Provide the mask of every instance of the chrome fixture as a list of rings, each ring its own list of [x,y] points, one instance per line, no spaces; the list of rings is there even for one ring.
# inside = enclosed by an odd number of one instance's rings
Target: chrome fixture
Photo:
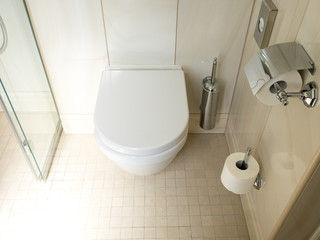
[[[216,72],[217,62],[217,58],[214,58],[212,69],[211,76],[211,84],[213,85],[216,81]]]
[[[274,78],[281,74],[296,70],[308,70],[313,75],[315,71],[315,65],[313,61],[303,47],[303,46],[295,42],[291,42],[287,43],[276,44],[261,50],[259,54],[260,59],[262,63],[265,73],[269,75],[271,79]]]
[[[200,127],[206,130],[209,130],[215,128],[216,116],[218,108],[219,98],[221,89],[220,85],[217,81],[216,78],[217,58],[214,58],[211,76],[208,76],[204,78],[202,84],[203,82],[202,100],[200,106]]]
[[[7,33],[4,22],[1,16],[0,17],[0,26],[2,33],[3,37],[2,38],[2,44],[0,46],[0,54],[3,53],[7,45],[8,40]]]
[[[261,50],[251,58],[245,67],[245,72],[247,76],[253,95],[256,95],[261,88],[271,80],[281,76],[280,81],[282,77],[285,78],[285,74],[295,71],[303,71],[307,70],[313,75],[315,71],[315,65],[314,63],[305,50],[302,45],[295,42],[291,42],[287,43],[276,44]],[[283,84],[287,86],[285,81],[290,81],[290,79],[282,79],[280,86]],[[290,91],[295,91],[299,89],[295,88]]]
[[[244,158],[243,160],[240,160],[236,162],[236,166],[241,170],[245,170],[248,169],[248,160],[252,150],[251,147],[248,147],[245,153]],[[262,184],[262,180],[259,173],[258,174],[253,184],[253,187],[258,190],[260,190]]]
[[[264,72],[272,79],[282,74],[293,71],[302,70],[307,70],[313,75],[315,71],[315,65],[313,61],[303,47],[303,46],[295,42],[276,44],[263,49],[259,53],[259,58],[262,64]],[[274,84],[269,89],[271,93],[275,93],[278,100],[286,106],[288,103],[288,97],[299,97],[303,102],[305,106],[310,107],[314,107],[318,99],[318,88],[315,82],[311,82],[304,85],[302,89],[298,92],[286,92],[287,83],[284,81],[279,81]]]
[[[315,82],[310,82],[304,85],[300,92],[288,92],[284,91],[285,87],[285,84],[281,84],[281,80],[280,82],[276,82],[272,87],[271,85],[270,92],[275,93],[278,100],[285,106],[288,104],[288,97],[299,97],[303,102],[306,107],[313,107],[316,105],[318,98],[318,88]],[[282,85],[283,87],[280,86]]]
[[[260,176],[260,174],[258,174],[256,179],[253,185],[253,186],[256,190],[260,190],[260,189],[262,185],[262,180]]]
[[[248,167],[248,160],[251,153],[251,149],[252,150],[249,146],[247,149],[243,160],[240,160],[236,162],[236,166],[241,170],[246,170]]]
[[[264,48],[268,46],[269,41],[272,31],[277,14],[278,10],[275,5],[271,0],[263,0],[261,4],[260,10],[254,34],[254,37],[260,49]]]

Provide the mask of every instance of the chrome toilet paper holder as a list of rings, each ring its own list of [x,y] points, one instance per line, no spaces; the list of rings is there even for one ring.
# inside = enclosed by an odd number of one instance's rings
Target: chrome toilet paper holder
[[[265,72],[272,78],[273,78],[281,74],[295,70],[307,70],[313,75],[315,71],[315,65],[313,61],[303,47],[303,46],[295,42],[276,44],[261,50],[260,55],[260,59],[263,65]],[[318,98],[318,88],[316,82],[311,82],[304,85],[302,89],[298,92],[285,92],[286,84],[284,81],[279,81],[272,85],[269,90],[272,93],[276,94],[276,98],[285,106],[288,105],[288,97],[299,97],[303,102],[306,107],[313,107],[316,105]]]
[[[253,185],[253,186],[256,190],[260,190],[260,189],[262,185],[262,180],[259,172],[257,176],[257,177],[254,182]]]
[[[260,169],[259,164],[253,156],[250,156],[251,148],[249,147],[245,153],[241,152],[235,152],[231,154],[227,157],[222,170],[221,175],[221,181],[224,187],[228,190],[236,194],[246,194],[251,190],[253,185],[262,185],[259,183],[253,183],[257,180]]]
[[[298,70],[307,70],[313,75],[315,71],[315,65],[313,61],[308,54],[302,45],[295,42],[290,42],[286,43],[282,43],[273,45],[263,49],[259,52],[259,56],[265,72],[267,74],[272,78],[274,78],[280,75],[291,71]]]
[[[315,64],[301,44],[294,42],[287,43],[281,43],[270,46],[261,50],[255,57],[258,58],[261,66],[262,76],[264,73],[266,77],[249,80],[250,67],[246,66],[245,70],[248,78],[250,86],[254,85],[252,89],[254,96],[259,89],[271,79],[278,77],[278,76],[292,71],[307,70],[313,75],[315,71]],[[288,97],[299,97],[307,107],[314,107],[318,100],[318,87],[316,83],[312,82],[305,84],[299,92],[286,92],[287,82],[279,80],[270,87],[269,90],[285,107],[288,103]]]
[[[285,106],[288,104],[288,97],[299,97],[300,100],[302,100],[305,106],[310,108],[315,106],[318,100],[318,88],[316,83],[314,82],[310,82],[305,84],[302,89],[298,92],[287,92],[280,86],[281,82],[275,82],[270,88],[270,92],[275,93],[278,100]]]
[[[244,158],[243,160],[239,160],[236,164],[236,165],[239,169],[244,170],[248,168],[248,164],[247,163],[252,150],[251,147],[248,147],[245,153]],[[262,180],[260,176],[260,174],[259,172],[253,184],[253,186],[256,190],[260,190],[260,189],[262,185]]]
[[[248,167],[248,163],[247,163],[251,152],[251,148],[249,147],[248,147],[245,153],[244,158],[243,160],[239,160],[236,164],[237,167],[241,170],[246,170]]]

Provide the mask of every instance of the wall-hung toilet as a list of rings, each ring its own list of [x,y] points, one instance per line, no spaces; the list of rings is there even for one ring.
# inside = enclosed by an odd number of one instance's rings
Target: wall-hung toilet
[[[142,67],[138,68],[129,67],[121,69],[117,68],[107,68],[102,75],[96,105],[94,116],[94,122],[95,136],[98,143],[103,152],[121,168],[126,171],[138,175],[147,175],[154,174],[159,172],[169,165],[186,142],[188,130],[188,121],[189,117],[185,83],[184,74],[180,66],[170,66],[162,69]]]

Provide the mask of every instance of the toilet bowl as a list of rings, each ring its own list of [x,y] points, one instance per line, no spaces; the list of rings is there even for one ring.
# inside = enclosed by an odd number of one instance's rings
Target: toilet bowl
[[[94,115],[94,125],[95,137],[102,151],[121,168],[126,171],[138,175],[148,175],[158,173],[168,166],[185,144],[188,132],[188,121],[189,117],[184,76],[183,70],[179,66],[157,67],[143,67],[139,67],[107,68],[102,75]]]

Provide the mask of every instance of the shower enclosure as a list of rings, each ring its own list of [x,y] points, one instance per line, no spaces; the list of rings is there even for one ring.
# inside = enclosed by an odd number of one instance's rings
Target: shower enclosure
[[[41,180],[46,179],[56,146],[62,130],[60,118],[56,106],[36,40],[24,0],[0,0],[0,101],[2,108],[1,114],[6,114],[10,122],[18,141],[35,177]]]

